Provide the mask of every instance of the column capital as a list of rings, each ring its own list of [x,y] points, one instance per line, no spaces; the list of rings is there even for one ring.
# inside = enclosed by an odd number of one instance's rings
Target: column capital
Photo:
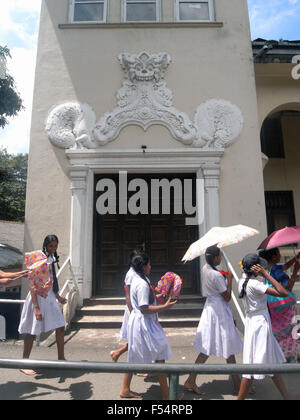
[[[86,190],[87,186],[87,177],[89,169],[88,167],[84,166],[79,166],[75,167],[71,167],[69,171],[69,172],[71,179],[71,190]]]

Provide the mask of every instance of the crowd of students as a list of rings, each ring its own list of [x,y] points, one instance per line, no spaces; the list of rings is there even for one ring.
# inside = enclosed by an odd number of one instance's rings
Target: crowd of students
[[[200,352],[195,363],[205,363],[211,355],[223,358],[229,363],[236,363],[235,356],[243,350],[243,364],[278,364],[297,361],[298,342],[290,333],[296,308],[288,309],[282,313],[283,320],[278,320],[278,314],[272,314],[268,307],[267,296],[287,297],[294,285],[300,265],[296,257],[284,266],[279,266],[280,256],[279,250],[261,254],[247,254],[242,261],[243,275],[239,283],[239,293],[244,305],[246,319],[243,344],[236,328],[230,305],[232,290],[232,274],[223,275],[217,268],[221,263],[221,253],[218,247],[212,246],[207,249],[205,255],[206,263],[202,269],[202,280],[206,301],[196,334],[194,346]],[[126,306],[120,337],[129,341],[119,349],[111,352],[112,359],[116,363],[123,352],[128,352],[128,363],[163,363],[172,358],[172,352],[163,329],[158,321],[158,314],[173,307],[177,301],[167,297],[162,304],[162,296],[157,295],[150,281],[151,263],[149,256],[143,252],[134,251],[131,256],[129,269],[125,279]],[[60,296],[56,277],[55,266],[58,262],[57,248],[59,239],[54,235],[48,235],[43,242],[43,251],[51,265],[53,277],[53,286],[46,297],[39,296],[31,287],[22,310],[19,333],[25,335],[23,359],[29,359],[35,336],[55,329],[59,360],[65,360],[64,351],[64,319],[58,303],[65,304],[66,300]],[[254,393],[252,385],[253,379],[263,380],[266,375],[243,375],[242,379],[237,375],[232,375],[234,390],[239,400],[245,399],[249,392]],[[125,374],[120,394],[121,398],[141,398],[139,394],[131,390],[132,374]],[[193,374],[188,377],[184,384],[184,389],[200,395],[204,393],[196,384],[197,375]],[[6,285],[18,276],[28,276],[28,270],[17,273],[5,273],[0,270],[0,284]],[[284,399],[291,398],[280,375],[270,375]],[[164,401],[170,397],[166,374],[157,375]],[[22,368],[21,372],[27,375],[35,375],[35,371]],[[293,272],[290,278],[283,271],[293,266]]]
[[[285,356],[284,351],[290,354],[292,349],[298,348],[297,339],[292,336],[290,327],[288,337],[283,341],[281,334],[274,334],[270,313],[268,306],[267,296],[282,297],[287,297],[294,284],[300,265],[296,257],[288,263],[289,267],[294,265],[293,274],[284,286],[270,274],[275,261],[267,261],[256,254],[249,254],[244,257],[242,264],[244,274],[239,283],[239,293],[244,305],[246,320],[243,345],[237,330],[229,303],[231,299],[232,289],[232,276],[230,272],[226,277],[216,268],[221,262],[221,253],[218,247],[212,246],[207,249],[205,254],[206,262],[202,270],[202,280],[206,301],[197,330],[194,345],[199,352],[195,363],[205,363],[211,355],[224,358],[229,363],[236,363],[235,356],[243,350],[243,364],[279,364],[296,360]],[[172,307],[176,302],[168,298],[163,305],[154,303],[157,300],[161,301],[160,296],[156,296],[149,279],[151,268],[149,257],[144,253],[135,253],[132,257],[130,267],[125,280],[126,299],[127,305],[121,331],[121,338],[128,338],[128,343],[121,348],[111,352],[112,359],[116,362],[122,353],[128,351],[128,361],[134,363],[161,363],[171,358],[172,353],[164,332],[158,320],[157,314]],[[255,393],[252,383],[254,379],[262,380],[266,375],[243,375],[242,381],[238,375],[232,375],[234,391],[238,400],[245,399],[248,393]],[[130,390],[132,375],[125,375],[120,396],[126,398],[138,398],[139,394]],[[184,384],[184,388],[199,395],[204,394],[196,383],[197,375],[193,374],[188,377]],[[291,398],[280,375],[270,375],[284,399]],[[168,399],[168,389],[166,375],[158,375],[163,399]],[[286,341],[295,341],[293,345],[286,346]],[[276,270],[281,272],[285,267],[277,266]]]

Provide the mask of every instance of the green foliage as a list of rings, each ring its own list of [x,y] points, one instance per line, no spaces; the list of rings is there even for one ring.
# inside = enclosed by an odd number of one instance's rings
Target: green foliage
[[[0,128],[4,128],[9,122],[7,117],[11,117],[15,116],[24,108],[22,104],[22,100],[16,90],[15,82],[12,76],[7,73],[5,79],[0,79]],[[9,49],[6,47],[0,47],[0,56],[5,57],[11,57]]]
[[[19,221],[24,221],[26,192],[27,171],[28,155],[26,154],[11,155],[4,149],[0,149],[0,220]]]

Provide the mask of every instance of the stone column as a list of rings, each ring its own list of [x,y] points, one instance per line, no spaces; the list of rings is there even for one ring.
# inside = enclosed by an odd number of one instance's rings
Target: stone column
[[[219,188],[220,168],[219,164],[209,164],[205,163],[197,173],[197,178],[204,178],[204,219],[203,223],[199,227],[199,238],[205,235],[212,227],[220,225],[220,219],[219,196]],[[202,272],[202,268],[205,263],[205,259],[204,255],[200,257],[200,269]],[[200,279],[201,285],[200,289],[203,295],[203,285]],[[201,280],[201,274],[200,277]]]
[[[219,195],[220,165],[203,165],[202,169],[204,177],[205,199],[205,230],[206,232],[215,226],[220,226],[220,216]]]
[[[83,166],[81,167],[72,167],[70,170],[71,181],[72,199],[71,222],[70,247],[70,255],[72,270],[79,289],[79,300],[78,304],[82,307],[84,294],[84,261],[85,245],[86,215],[87,185],[88,168]]]

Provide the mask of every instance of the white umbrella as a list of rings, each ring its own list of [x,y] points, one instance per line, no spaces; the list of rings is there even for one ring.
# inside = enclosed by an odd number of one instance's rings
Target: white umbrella
[[[182,261],[190,261],[197,257],[204,254],[206,250],[209,246],[215,245],[221,248],[225,247],[229,245],[238,243],[246,239],[259,233],[256,229],[242,225],[234,225],[236,226],[224,227],[214,227],[207,232],[204,236],[190,246],[183,258]],[[232,297],[235,305],[243,323],[245,326],[245,318],[238,302],[233,292]],[[222,253],[228,266],[238,284],[239,281],[238,277],[236,274],[228,258],[222,249]]]
[[[234,225],[236,226],[222,227],[214,227],[207,232],[204,236],[192,244],[190,246],[186,253],[182,259],[184,262],[190,261],[204,254],[207,248],[214,245],[222,248],[234,244],[238,243],[246,239],[259,233],[256,229],[242,225]]]

